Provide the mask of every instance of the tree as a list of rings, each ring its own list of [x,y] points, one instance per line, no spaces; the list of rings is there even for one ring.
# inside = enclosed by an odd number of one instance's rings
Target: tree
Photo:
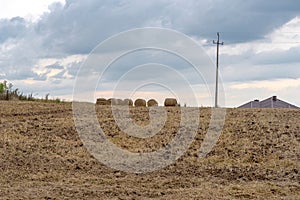
[[[45,97],[45,100],[48,101],[49,95],[51,94],[47,93]]]
[[[3,83],[0,83],[0,94],[3,94],[5,92],[5,88]]]
[[[0,89],[1,99],[9,100],[9,99],[12,94],[17,94],[18,92],[18,90],[14,91],[12,91],[13,85],[14,84],[7,82],[9,81],[4,80],[3,82],[0,82]]]
[[[7,90],[12,91],[13,85],[12,83],[9,83],[6,87]]]
[[[14,86],[10,83],[8,88],[8,86],[7,82],[8,83],[5,79],[1,84],[0,82],[0,94],[6,93],[5,92],[13,87]]]

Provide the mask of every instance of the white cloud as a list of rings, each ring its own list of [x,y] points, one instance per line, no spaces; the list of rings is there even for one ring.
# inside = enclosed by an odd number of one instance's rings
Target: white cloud
[[[0,19],[7,18],[11,18],[16,17],[16,16],[25,18],[31,20],[37,20],[41,14],[42,15],[45,12],[49,12],[49,8],[48,7],[51,3],[58,2],[62,3],[63,5],[65,2],[65,0],[28,0],[24,1],[20,0],[1,0],[0,13]]]
[[[300,45],[300,17],[298,16],[297,16],[277,29],[266,36],[266,39],[268,42],[257,44],[255,51],[257,53],[268,51],[283,51],[288,50],[295,47],[299,47]]]
[[[278,92],[284,90],[286,90],[292,88],[296,88],[300,86],[300,78],[296,79],[278,79],[272,80],[256,81],[241,83],[232,84],[229,88],[241,90],[252,88],[253,89],[258,88],[262,89],[261,88],[271,91]]]

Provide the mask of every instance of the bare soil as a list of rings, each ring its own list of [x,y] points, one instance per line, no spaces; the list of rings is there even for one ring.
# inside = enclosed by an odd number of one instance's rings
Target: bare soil
[[[66,103],[56,104],[50,103],[0,101],[0,199],[229,199],[299,199],[300,193],[300,109],[227,109],[225,126],[216,146],[204,159],[198,157],[199,149],[209,125],[211,110],[207,108],[201,108],[199,129],[197,136],[185,154],[173,164],[160,170],[143,174],[133,174],[111,169],[98,161],[90,155],[83,145],[75,129],[72,114],[72,103]],[[180,108],[168,108],[168,119],[162,131],[153,137],[145,139],[140,139],[129,136],[119,130],[108,106],[96,106],[99,122],[109,139],[122,148],[135,152],[145,152],[154,151],[166,145],[172,138],[178,129],[180,120]],[[144,125],[149,123],[148,108],[132,108],[131,113],[137,124]]]

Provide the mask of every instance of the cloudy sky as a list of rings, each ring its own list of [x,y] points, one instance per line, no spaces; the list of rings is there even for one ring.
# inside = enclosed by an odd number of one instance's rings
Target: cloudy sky
[[[10,0],[1,0],[0,15],[0,81],[7,80],[26,93],[32,93],[37,96],[43,96],[50,92],[50,96],[70,100],[73,96],[73,90],[78,71],[88,58],[92,50],[107,39],[120,33],[132,29],[148,27],[154,27],[171,29],[186,35],[202,46],[206,54],[210,57],[213,67],[215,61],[216,47],[212,42],[216,37],[216,32],[220,32],[221,39],[225,43],[220,48],[220,70],[225,96],[225,106],[234,107],[253,99],[264,99],[276,94],[279,98],[300,106],[300,1],[290,0],[275,0],[271,1],[259,0],[244,1],[240,0],[210,0],[206,1],[190,0],[155,0],[151,1],[129,0]],[[199,105],[212,105],[214,91],[205,91],[204,82],[210,84],[210,78],[199,80],[188,63],[178,56],[171,55],[167,52],[150,49],[138,52],[134,52],[114,62],[104,74],[99,74],[99,66],[94,66],[88,79],[98,78],[98,85],[90,87],[85,86],[86,90],[91,90],[96,96],[111,97],[118,88],[117,96],[123,98],[129,94],[121,90],[126,87],[117,87],[116,83],[123,81],[121,85],[136,85],[134,93],[130,93],[133,98],[142,97],[147,99],[151,96],[162,101],[163,97],[174,94],[167,89],[168,85],[154,84],[158,80],[162,80],[164,84],[170,83],[171,87],[178,88],[182,95],[188,97],[184,92],[190,91],[180,87],[184,84],[175,77],[184,77],[188,82],[193,90]],[[151,39],[158,44],[167,43],[165,39],[159,37],[148,38],[143,34],[130,40],[123,39],[101,51],[96,51],[104,57],[114,55],[129,43],[137,43],[143,40]],[[190,54],[203,54],[190,48]],[[187,97],[182,103],[193,104]],[[174,44],[180,40],[170,36],[168,41],[174,39]],[[209,76],[214,77],[214,72],[208,70]],[[159,63],[160,68],[156,65],[149,65],[149,63]],[[170,68],[176,70],[169,73]]]

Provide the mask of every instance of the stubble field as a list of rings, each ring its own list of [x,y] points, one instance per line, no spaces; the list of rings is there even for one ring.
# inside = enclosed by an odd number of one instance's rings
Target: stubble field
[[[112,169],[101,163],[91,156],[82,143],[75,129],[72,114],[72,103],[66,103],[8,102],[0,101],[0,199],[229,199],[299,199],[300,193],[300,110],[292,109],[227,109],[225,125],[221,135],[214,149],[203,159],[198,157],[200,147],[209,125],[211,110],[207,108],[201,108],[199,119],[200,119],[197,136],[185,154],[172,165],[154,172],[142,174],[132,174]],[[168,119],[164,128],[155,136],[145,139],[140,139],[129,136],[119,130],[114,120],[111,110],[108,106],[96,106],[99,121],[108,138],[118,146],[133,152],[151,152],[159,149],[168,143],[176,133],[179,126],[180,108],[167,108]],[[145,125],[149,123],[148,108],[132,108],[130,113],[138,125]]]

